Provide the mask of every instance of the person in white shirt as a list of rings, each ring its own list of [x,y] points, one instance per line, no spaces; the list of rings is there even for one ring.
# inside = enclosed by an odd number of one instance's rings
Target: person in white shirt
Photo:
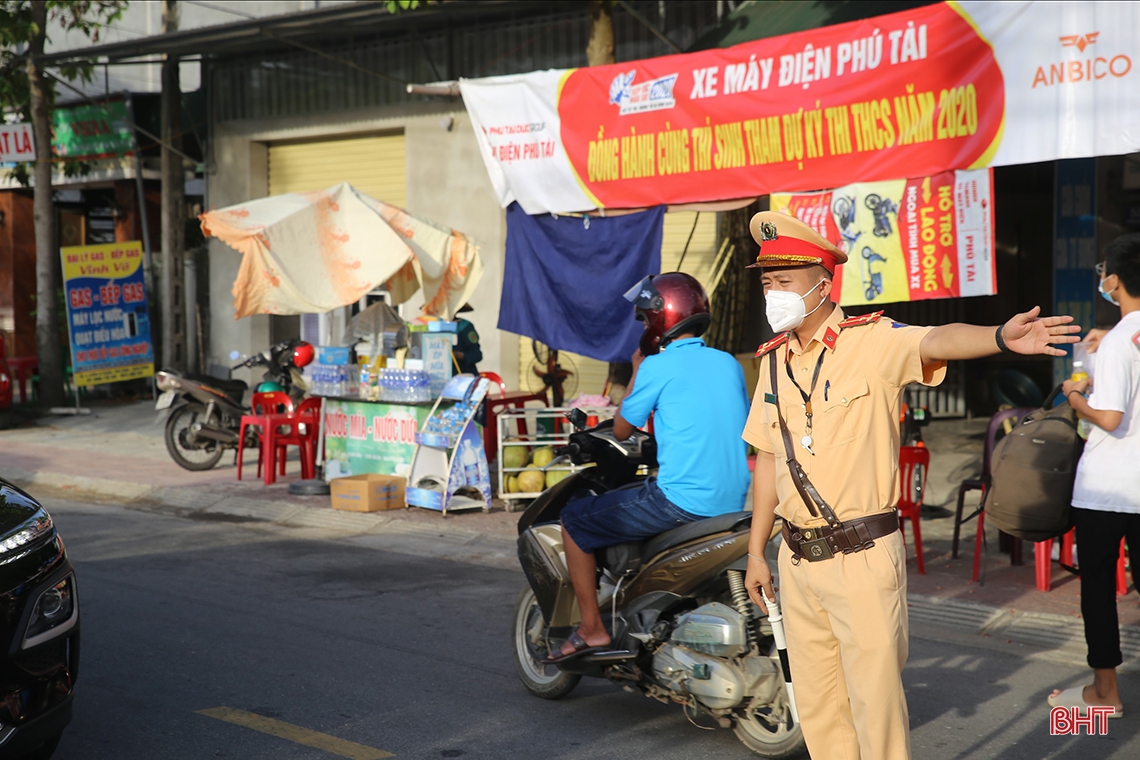
[[[1078,466],[1073,498],[1076,539],[1080,551],[1081,607],[1088,651],[1087,662],[1094,671],[1093,684],[1052,692],[1049,705],[1084,708],[1090,705],[1114,706],[1114,717],[1123,717],[1123,707],[1117,684],[1116,668],[1122,661],[1115,591],[1115,574],[1121,539],[1125,537],[1133,563],[1134,586],[1138,575],[1135,559],[1140,558],[1140,432],[1140,233],[1119,237],[1105,248],[1106,260],[1097,266],[1102,296],[1121,309],[1121,321],[1099,339],[1094,358],[1092,393],[1087,400],[1084,395],[1091,381],[1066,381],[1062,389],[1071,406],[1094,425]]]

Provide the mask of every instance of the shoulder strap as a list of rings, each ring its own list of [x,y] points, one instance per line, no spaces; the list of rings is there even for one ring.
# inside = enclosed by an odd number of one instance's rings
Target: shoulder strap
[[[884,313],[883,311],[879,311],[867,314],[855,316],[847,318],[840,322],[839,327],[843,329],[877,323]]]
[[[787,342],[789,333],[785,332],[762,344],[758,349],[755,355],[755,358],[759,358],[773,349],[782,345]]]
[[[791,436],[781,412],[778,397],[776,354],[772,352],[770,359],[771,392],[774,400],[787,458],[786,462],[795,486],[810,513],[815,517],[823,517],[832,528],[837,527],[840,523],[832,508],[820,495],[808,478],[795,457],[795,451]]]

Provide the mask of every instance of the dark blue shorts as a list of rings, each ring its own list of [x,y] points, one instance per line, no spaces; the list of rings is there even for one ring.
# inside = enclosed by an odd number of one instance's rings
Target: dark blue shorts
[[[651,538],[673,528],[703,518],[685,511],[670,502],[658,486],[655,478],[650,477],[638,486],[610,491],[600,495],[576,500],[567,505],[561,512],[562,525],[578,547],[587,552],[625,542]]]

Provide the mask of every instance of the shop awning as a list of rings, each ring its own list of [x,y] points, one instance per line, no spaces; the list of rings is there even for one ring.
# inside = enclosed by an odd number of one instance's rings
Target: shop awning
[[[457,231],[441,228],[342,183],[325,191],[287,194],[260,199],[201,214],[202,232],[218,238],[244,255],[233,289],[236,318],[259,314],[290,314],[321,313],[356,302],[371,291],[385,284],[398,305],[423,287],[426,313],[449,319],[468,300],[483,275],[483,264],[473,239]]]

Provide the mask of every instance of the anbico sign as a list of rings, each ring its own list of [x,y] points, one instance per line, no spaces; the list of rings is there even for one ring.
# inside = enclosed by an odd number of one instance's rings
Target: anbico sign
[[[1032,84],[1032,89],[1039,86],[1050,87],[1058,84],[1090,82],[1108,77],[1122,78],[1130,73],[1132,68],[1132,60],[1127,54],[1118,54],[1110,56],[1093,55],[1090,49],[1090,55],[1061,61],[1044,66],[1038,66]],[[1079,56],[1096,44],[1100,32],[1092,32],[1084,34],[1063,36],[1059,38],[1062,48],[1075,48]]]

